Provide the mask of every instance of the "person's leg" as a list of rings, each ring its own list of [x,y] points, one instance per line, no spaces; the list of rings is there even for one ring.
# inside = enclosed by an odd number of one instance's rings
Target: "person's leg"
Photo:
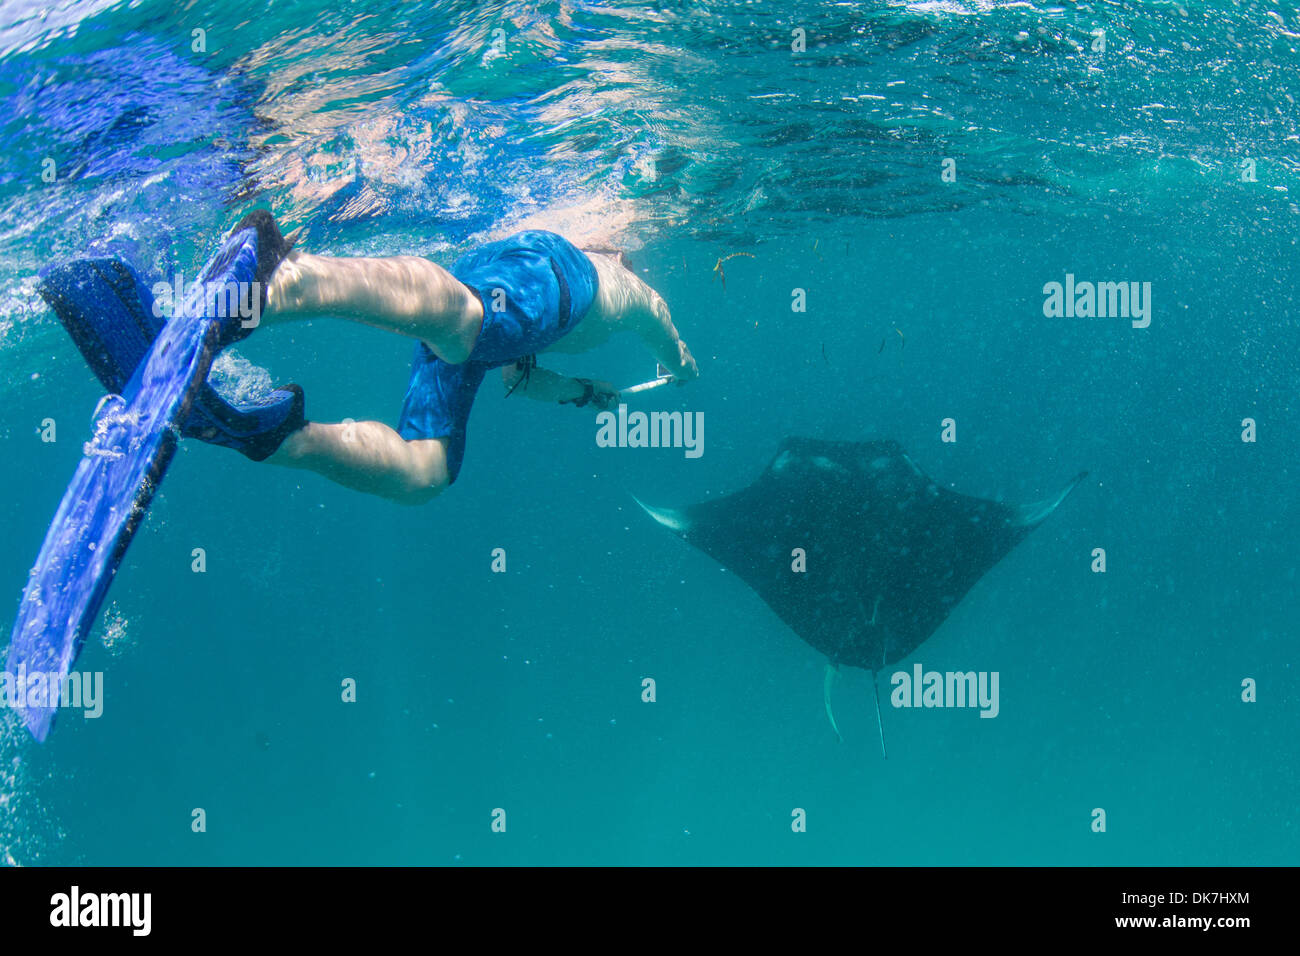
[[[367,421],[338,424],[310,422],[287,437],[276,452],[266,460],[272,463],[314,471],[348,488],[381,496],[403,504],[422,504],[436,496],[449,485],[445,439],[404,440],[397,432],[382,423]]]
[[[267,293],[267,309],[263,321],[274,322],[330,314],[422,340],[444,361],[456,365],[467,360],[482,327],[483,309],[479,299],[447,271],[431,261],[415,256],[376,258],[334,258],[292,251],[274,272]]]

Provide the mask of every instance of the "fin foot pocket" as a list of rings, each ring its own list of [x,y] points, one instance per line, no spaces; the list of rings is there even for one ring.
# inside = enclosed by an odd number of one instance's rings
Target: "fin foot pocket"
[[[49,304],[107,393],[120,396],[166,322],[154,309],[155,300],[148,284],[134,268],[120,259],[100,258],[77,260],[42,270],[38,293]],[[272,454],[286,435],[302,424],[301,390],[294,386],[282,388],[256,401],[227,401],[213,388],[213,375],[200,387],[180,434],[238,450],[257,461]],[[217,269],[207,269],[207,275],[217,274]]]
[[[258,298],[256,311],[258,319],[266,304],[268,287],[273,274],[290,250],[292,244],[284,238],[268,209],[256,209],[244,217],[231,232],[223,247],[201,280],[205,283],[220,282],[223,287],[233,283],[238,287],[242,283],[251,283]],[[215,317],[219,320],[220,334],[218,348],[222,349],[249,336],[259,323],[244,324],[250,316],[238,314],[240,310],[220,309]],[[252,301],[251,296],[246,299],[241,292],[238,297],[241,304]]]
[[[305,416],[305,394],[303,388],[296,384],[291,383],[287,385],[277,387],[277,391],[289,393],[292,397],[289,410],[280,424],[249,439],[238,450],[253,461],[262,461],[274,454],[287,437],[307,424]]]

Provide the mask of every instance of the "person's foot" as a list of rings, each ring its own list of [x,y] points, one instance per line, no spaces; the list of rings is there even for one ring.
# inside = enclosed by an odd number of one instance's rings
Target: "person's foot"
[[[256,316],[220,315],[219,347],[223,348],[248,336],[258,324],[267,304],[267,294],[273,273],[287,255],[292,245],[281,233],[271,213],[264,209],[257,209],[245,216],[234,228],[203,279],[207,282],[219,281],[234,274],[244,276],[251,275],[252,293],[257,297]],[[240,294],[239,302],[252,301]]]
[[[257,267],[254,281],[258,283],[262,307],[265,308],[267,291],[270,285],[273,273],[288,254],[294,243],[284,237],[269,210],[257,209],[247,215],[235,229],[252,228],[256,230],[258,239],[257,254]]]

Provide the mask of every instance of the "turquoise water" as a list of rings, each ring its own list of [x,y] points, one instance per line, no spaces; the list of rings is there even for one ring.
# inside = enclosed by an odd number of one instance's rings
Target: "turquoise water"
[[[530,226],[629,250],[638,272],[662,293],[703,371],[699,382],[647,396],[639,406],[704,413],[706,451],[596,448],[590,413],[503,401],[493,381],[479,395],[460,481],[435,503],[411,510],[192,441],[184,442],[77,666],[106,675],[103,717],[63,716],[45,746],[31,743],[8,714],[0,752],[0,858],[19,864],[684,864],[711,863],[1280,864],[1297,862],[1296,467],[1300,428],[1295,232],[1300,223],[1299,14],[1262,4],[740,3],[284,3],[8,3],[0,13],[0,432],[1,628],[10,629],[26,574],[88,433],[100,389],[34,290],[40,266],[86,254],[121,254],[151,275],[191,274],[247,209],[267,205],[308,251],[339,255],[423,254],[445,264],[473,245]],[[1091,476],[1048,522],[983,579],[908,664],[1001,674],[1001,714],[884,708],[890,758],[881,760],[868,675],[847,672],[836,691],[837,743],[822,709],[822,659],[731,574],[645,519],[629,496],[675,506],[744,487],[788,434],[840,439],[895,438],[938,482],[968,494],[1036,501],[1086,467]],[[411,343],[336,319],[268,329],[236,347],[240,356],[306,388],[309,418],[397,420]],[[1043,285],[1065,278],[1151,282],[1152,322],[1043,315]],[[558,371],[629,383],[650,375],[633,340],[547,362]],[[491,573],[492,549],[506,549],[508,572]],[[1091,572],[1093,548],[1107,550],[1107,573]],[[956,444],[939,440],[947,417],[959,422]],[[357,681],[357,703],[340,702],[343,679]],[[207,573],[191,572],[192,549],[206,550]],[[656,680],[657,702],[641,702],[642,678]],[[1242,419],[1257,420],[1258,441],[1242,442]],[[807,833],[791,832],[793,809],[807,811]],[[1244,679],[1258,682],[1258,702],[1241,702]]]

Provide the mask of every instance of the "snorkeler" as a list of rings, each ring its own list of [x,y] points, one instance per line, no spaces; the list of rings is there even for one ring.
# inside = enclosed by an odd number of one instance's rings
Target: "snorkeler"
[[[322,315],[335,315],[414,338],[419,342],[397,430],[377,421],[334,424],[306,421],[301,388],[289,385],[298,398],[293,416],[257,441],[255,459],[314,471],[349,488],[412,504],[428,502],[455,481],[463,460],[468,420],[477,389],[488,371],[500,367],[507,395],[520,394],[540,401],[606,409],[619,403],[618,391],[606,382],[564,377],[536,366],[536,354],[545,351],[582,352],[601,345],[617,330],[635,331],[660,364],[681,382],[698,376],[696,361],[676,330],[662,297],[624,266],[621,255],[581,251],[557,234],[528,230],[462,255],[450,272],[422,257],[332,258],[291,251],[268,211],[256,210],[233,231],[257,229],[258,276],[266,276],[262,322],[271,324]],[[233,321],[222,326],[223,345],[246,336],[253,330]]]

